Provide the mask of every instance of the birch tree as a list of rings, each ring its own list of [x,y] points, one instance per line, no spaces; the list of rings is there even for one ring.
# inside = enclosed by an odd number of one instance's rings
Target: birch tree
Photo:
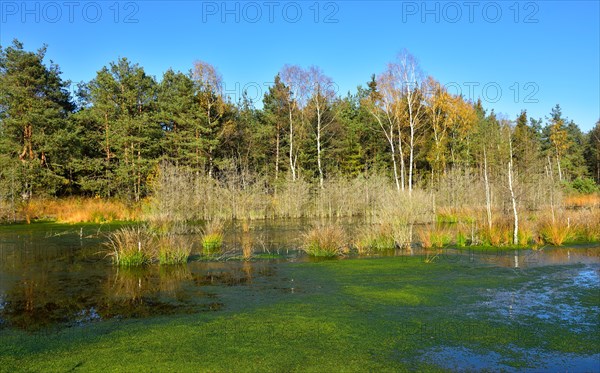
[[[514,221],[513,228],[513,244],[518,245],[519,241],[518,242],[519,220],[517,206],[517,200],[514,183],[515,179],[514,175],[513,156],[512,135],[510,126],[507,125],[508,139],[509,149],[508,172],[508,183],[510,194],[512,208]]]
[[[196,129],[195,137],[198,144],[202,143],[202,137],[204,136],[204,149],[201,149],[200,145],[196,145],[196,154],[197,162],[200,162],[201,153],[204,152],[208,160],[208,175],[212,178],[214,165],[214,154],[219,144],[220,130],[222,126],[220,122],[224,115],[226,110],[226,104],[223,96],[222,85],[222,78],[214,66],[204,61],[197,61],[194,63],[193,76],[197,86],[197,97],[201,108],[205,123],[205,133],[203,134],[200,128]]]
[[[390,64],[388,68],[397,86],[396,89],[400,89],[402,99],[405,103],[407,110],[407,119],[409,131],[409,155],[408,186],[409,194],[412,193],[415,149],[415,139],[418,130],[422,123],[423,107],[420,90],[423,83],[423,74],[416,58],[404,49],[398,56],[396,62]]]
[[[296,65],[285,65],[280,74],[283,81],[290,91],[287,104],[288,112],[289,135],[288,146],[288,151],[289,165],[293,182],[298,178],[298,148],[295,144],[296,138],[296,132],[298,125],[297,121],[303,123],[303,110],[305,105],[306,89],[306,81],[307,83],[306,73],[302,68]],[[301,118],[295,118],[299,112]]]
[[[405,189],[405,166],[402,149],[402,135],[400,119],[400,110],[398,109],[401,93],[397,88],[392,72],[389,69],[379,75],[370,84],[378,89],[371,89],[371,93],[368,99],[363,104],[368,107],[369,113],[374,117],[386,139],[389,145],[390,154],[392,161],[392,165],[394,180],[398,191]],[[398,159],[400,162],[400,171],[398,171]]]
[[[322,189],[324,181],[323,162],[323,137],[328,128],[335,121],[335,113],[332,112],[333,108],[333,103],[336,97],[336,91],[335,86],[331,78],[327,76],[317,66],[312,66],[308,71],[307,75],[308,81],[309,98],[311,106],[314,110],[315,120],[316,144],[317,154],[317,164],[319,176],[319,184]]]

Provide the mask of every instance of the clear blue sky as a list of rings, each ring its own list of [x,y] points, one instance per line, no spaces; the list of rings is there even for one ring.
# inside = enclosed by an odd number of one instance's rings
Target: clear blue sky
[[[564,114],[588,131],[600,117],[600,10],[598,1],[519,1],[464,1],[451,2],[393,1],[319,1],[261,1],[252,2],[194,1],[86,1],[26,2],[1,0],[0,5],[0,44],[7,47],[15,37],[21,40],[30,51],[48,43],[48,57],[61,66],[64,78],[77,82],[90,80],[101,67],[123,56],[137,62],[158,79],[168,67],[186,72],[198,58],[215,65],[223,76],[227,91],[233,93],[247,86],[251,96],[256,94],[256,87],[269,83],[284,64],[317,65],[339,85],[341,95],[368,81],[371,74],[381,72],[401,49],[406,48],[418,58],[423,69],[455,92],[460,88],[464,96],[483,97],[485,107],[505,114],[513,120],[522,108],[535,118],[547,116],[553,106],[559,102]]]

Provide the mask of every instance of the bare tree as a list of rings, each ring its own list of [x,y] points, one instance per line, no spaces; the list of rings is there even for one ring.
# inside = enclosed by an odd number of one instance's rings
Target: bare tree
[[[418,129],[422,123],[423,107],[420,90],[423,84],[423,74],[416,58],[404,49],[397,57],[397,62],[390,64],[388,68],[395,78],[394,81],[401,86],[402,98],[405,102],[408,112],[409,142],[409,157],[408,186],[409,194],[412,193],[413,183],[414,158],[415,148],[415,138]]]
[[[390,147],[390,154],[392,159],[394,179],[398,191],[404,190],[404,166],[403,157],[400,156],[401,163],[400,182],[399,178],[397,162],[397,153],[394,136],[397,128],[398,130],[398,138],[401,137],[400,129],[397,124],[398,120],[395,108],[395,104],[398,94],[395,90],[391,75],[386,71],[378,76],[376,81],[377,91],[372,93],[368,100],[367,105],[372,116],[375,118],[386,138]],[[399,141],[399,151],[402,155],[401,141]]]
[[[208,63],[203,61],[196,61],[194,64],[193,77],[198,87],[198,95],[201,106],[205,110],[207,128],[210,130],[214,129],[223,116],[225,109],[225,103],[222,94],[222,77],[214,67]],[[213,165],[213,155],[217,145],[212,141],[205,150],[207,154],[209,163],[208,168],[209,176],[212,177]],[[199,163],[200,153],[199,143],[200,141],[200,131],[197,126],[195,135],[196,139],[196,153],[197,163]]]
[[[324,181],[324,175],[322,161],[322,140],[324,133],[327,129],[335,120],[335,113],[331,113],[333,101],[335,100],[336,94],[335,86],[331,78],[327,76],[317,66],[311,66],[307,72],[309,96],[309,99],[315,112],[315,117],[316,121],[315,125],[317,153],[317,162],[320,186],[322,189]]]
[[[289,135],[289,159],[290,169],[292,173],[292,180],[296,180],[298,177],[298,169],[297,167],[298,151],[295,147],[295,136],[296,122],[294,116],[296,112],[300,112],[301,116],[305,105],[306,89],[306,81],[307,83],[306,73],[302,68],[296,65],[285,65],[281,72],[281,78],[290,90],[288,105]]]

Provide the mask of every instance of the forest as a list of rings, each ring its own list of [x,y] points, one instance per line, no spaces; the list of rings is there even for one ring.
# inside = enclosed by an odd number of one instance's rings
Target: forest
[[[167,70],[160,79],[147,74],[143,67],[125,58],[106,64],[90,82],[80,82],[73,91],[69,80],[63,79],[59,64],[45,62],[46,46],[28,52],[17,39],[11,46],[0,48],[0,219],[17,220],[19,211],[39,200],[49,201],[65,197],[117,200],[128,206],[169,194],[193,194],[193,180],[243,193],[273,196],[288,190],[291,204],[303,187],[311,197],[334,185],[363,183],[364,187],[348,199],[349,204],[376,179],[409,196],[415,193],[436,195],[440,206],[485,205],[510,211],[512,204],[530,208],[547,203],[554,195],[597,193],[600,180],[600,119],[588,134],[565,115],[558,104],[550,109],[547,118],[532,118],[524,111],[515,118],[506,118],[485,107],[481,100],[474,102],[450,93],[439,81],[423,72],[416,58],[404,50],[382,71],[364,79],[364,83],[342,97],[335,84],[319,67],[282,66],[262,99],[262,105],[255,105],[245,92],[235,103],[223,93],[223,79],[215,66],[197,60],[189,72]],[[233,210],[227,216],[242,217]],[[204,189],[203,203],[209,200]]]

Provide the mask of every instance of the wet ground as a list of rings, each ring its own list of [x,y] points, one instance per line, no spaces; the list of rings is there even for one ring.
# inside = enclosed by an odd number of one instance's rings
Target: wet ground
[[[232,226],[226,237],[227,260],[216,262],[195,259],[186,265],[126,269],[114,267],[106,256],[106,233],[117,226],[65,226],[49,224],[26,226],[2,227],[0,231],[0,332],[21,331],[36,333],[100,324],[112,320],[141,320],[159,316],[233,312],[283,300],[291,296],[311,298],[325,295],[354,310],[361,310],[366,318],[355,320],[357,328],[372,329],[381,322],[383,336],[388,322],[390,328],[400,328],[399,336],[410,339],[410,346],[419,341],[418,353],[408,359],[418,366],[424,362],[449,370],[516,371],[595,371],[600,365],[599,340],[593,335],[600,331],[600,248],[592,245],[531,250],[481,249],[444,249],[427,252],[416,250],[399,250],[385,254],[394,258],[394,264],[415,271],[414,276],[434,268],[433,277],[422,280],[401,276],[393,281],[349,272],[347,281],[343,271],[335,275],[341,287],[331,288],[323,271],[347,260],[350,267],[368,271],[373,259],[348,258],[316,263],[296,250],[305,221],[282,221],[255,223],[249,234]],[[580,335],[589,347],[561,346],[560,338],[545,342],[553,326],[569,340]],[[252,245],[253,259],[247,261],[238,259],[245,247]],[[459,289],[454,293],[437,294],[438,289]],[[488,336],[492,331],[498,334],[499,342]],[[536,327],[544,331],[544,336],[536,334]],[[393,347],[398,355],[405,347]],[[376,320],[370,321],[369,314],[378,315]],[[503,343],[501,351],[496,343]],[[450,278],[456,285],[449,285]]]

